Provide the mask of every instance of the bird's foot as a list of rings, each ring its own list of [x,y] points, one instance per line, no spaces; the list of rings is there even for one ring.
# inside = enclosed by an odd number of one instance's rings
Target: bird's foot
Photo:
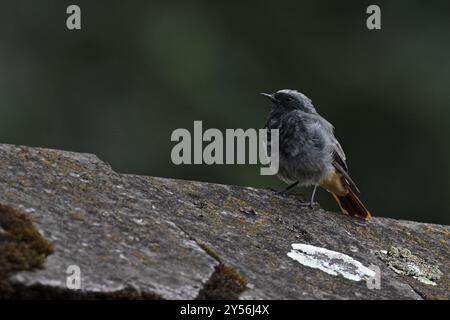
[[[280,190],[282,191],[275,191],[275,194],[281,197],[285,198],[291,195],[291,193],[290,192],[285,190]]]
[[[317,202],[313,202],[307,201],[309,202],[301,201],[300,204],[301,207],[310,207],[308,208],[313,209],[315,207],[319,207],[319,203]]]
[[[276,191],[278,190],[273,190],[276,195],[284,198],[293,197],[302,197],[305,195],[297,193],[289,191],[290,190],[282,190]],[[301,203],[302,202],[304,201],[300,199]]]
[[[297,181],[291,184],[281,191],[277,191],[273,190],[277,193],[276,194],[282,197],[286,197],[290,195],[289,191],[295,187],[299,184],[299,181]]]
[[[276,195],[284,198],[289,196],[291,193],[288,191],[284,189],[282,190],[278,190],[273,188],[269,188],[267,189],[271,191]]]

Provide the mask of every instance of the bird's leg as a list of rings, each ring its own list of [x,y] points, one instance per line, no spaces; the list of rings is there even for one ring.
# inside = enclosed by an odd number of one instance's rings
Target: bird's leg
[[[305,202],[300,205],[305,206],[307,206],[311,208],[312,208],[318,203],[314,202],[314,200],[316,192],[318,186],[316,185],[314,185],[314,189],[313,189],[311,197],[309,202]]]
[[[297,181],[293,183],[286,187],[283,192],[287,192],[293,188],[298,185],[299,181]]]
[[[296,186],[298,185],[299,181],[297,181],[287,186],[284,190],[280,191],[279,191],[276,193],[282,196],[286,196],[287,195],[289,190],[290,190]]]
[[[310,201],[310,207],[313,207],[315,203],[314,202],[314,198],[316,193],[317,187],[317,185],[314,186],[314,187]]]

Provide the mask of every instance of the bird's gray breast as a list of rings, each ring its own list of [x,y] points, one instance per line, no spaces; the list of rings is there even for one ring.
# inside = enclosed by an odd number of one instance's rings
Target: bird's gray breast
[[[329,173],[332,168],[332,141],[329,133],[320,121],[320,116],[307,114],[296,111],[282,114],[271,114],[266,124],[267,129],[279,129],[279,177],[283,180],[289,183],[297,181],[303,185],[310,185],[317,184]],[[269,150],[271,145],[268,145]]]

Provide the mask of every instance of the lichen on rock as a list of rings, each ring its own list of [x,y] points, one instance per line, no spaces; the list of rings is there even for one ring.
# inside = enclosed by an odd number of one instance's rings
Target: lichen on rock
[[[291,258],[308,267],[321,270],[327,273],[335,276],[340,275],[349,280],[356,281],[366,280],[375,277],[375,272],[358,261],[347,255],[342,253],[324,248],[306,244],[294,243],[292,245],[292,249],[287,255]]]
[[[410,276],[426,284],[435,285],[438,280],[440,279],[443,274],[439,269],[437,265],[432,265],[428,263],[423,259],[411,253],[409,249],[393,246],[387,251],[377,251],[377,256],[387,264],[392,270],[398,274]]]

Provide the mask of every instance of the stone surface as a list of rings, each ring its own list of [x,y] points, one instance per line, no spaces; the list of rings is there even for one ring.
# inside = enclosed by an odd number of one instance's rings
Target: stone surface
[[[40,268],[18,267],[11,273],[2,272],[0,265],[0,296],[26,298],[42,297],[55,298],[133,298],[178,299],[215,298],[266,299],[446,299],[450,298],[449,263],[449,226],[444,226],[383,218],[375,218],[368,222],[315,208],[302,207],[297,196],[282,197],[269,190],[114,173],[111,167],[93,155],[0,144],[0,205],[26,215],[32,219],[34,226],[54,248]],[[287,255],[295,243],[310,245],[344,254],[366,267],[377,266],[381,269],[381,289],[369,289],[365,281],[355,281],[303,265]],[[380,251],[387,251],[393,246],[406,249],[443,273],[435,286],[421,282],[409,275],[396,273],[378,257]],[[81,290],[67,289],[67,268],[74,265],[81,269]],[[340,268],[339,261],[329,258],[322,260],[316,257],[318,263],[331,263],[327,268]],[[5,225],[0,225],[0,249],[3,240],[2,235],[12,231]],[[6,280],[12,289],[5,290],[1,285]]]

